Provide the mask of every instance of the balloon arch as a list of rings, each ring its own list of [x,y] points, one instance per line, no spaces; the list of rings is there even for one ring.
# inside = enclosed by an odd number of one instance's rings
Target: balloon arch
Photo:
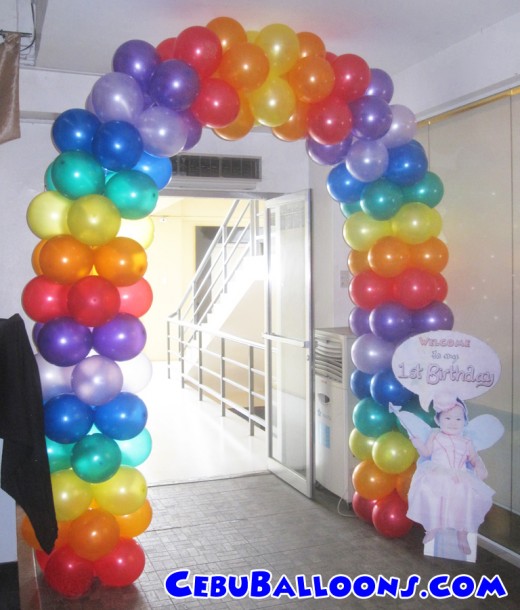
[[[448,287],[441,273],[449,258],[446,246],[438,237],[443,223],[435,208],[444,194],[440,178],[429,170],[424,148],[415,140],[416,116],[405,106],[390,103],[394,91],[391,76],[354,54],[335,55],[327,51],[321,37],[309,32],[296,33],[286,25],[272,23],[258,32],[248,32],[234,19],[220,16],[204,26],[192,26],[155,47],[143,40],[131,40],[119,46],[113,57],[113,71],[97,79],[84,107],[64,111],[52,125],[52,140],[59,153],[45,174],[45,190],[30,202],[26,218],[31,231],[40,239],[32,258],[35,275],[23,289],[23,309],[35,323],[33,332],[44,397],[44,416],[53,492],[59,532],[53,552],[47,556],[40,548],[27,518],[21,527],[24,538],[33,547],[48,584],[64,596],[77,597],[88,591],[95,577],[107,586],[125,586],[136,580],[144,569],[144,553],[135,538],[147,529],[152,518],[145,479],[137,468],[150,455],[152,440],[146,428],[147,407],[137,394],[151,379],[151,365],[143,352],[147,336],[140,318],[152,304],[152,291],[144,276],[147,266],[146,250],[153,240],[152,213],[160,191],[171,180],[171,156],[196,146],[204,126],[227,141],[245,137],[256,123],[270,127],[275,137],[285,141],[305,140],[309,157],[317,164],[333,166],[327,178],[327,190],[345,215],[343,237],[351,249],[347,263],[352,274],[350,327],[357,337],[351,353],[355,368],[350,387],[357,398],[349,447],[359,461],[353,476],[353,510],[386,537],[404,536],[413,523],[406,517],[407,491],[417,454],[388,407],[390,401],[422,415],[417,398],[400,384],[392,372],[391,359],[396,346],[410,335],[430,330],[451,329],[454,317],[444,301]]]

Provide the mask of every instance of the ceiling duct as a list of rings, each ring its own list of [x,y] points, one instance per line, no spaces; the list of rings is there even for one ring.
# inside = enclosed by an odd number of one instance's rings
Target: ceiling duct
[[[172,168],[172,178],[165,190],[168,191],[186,189],[221,191],[244,190],[254,190],[261,179],[261,157],[241,156],[199,155],[193,154],[180,154],[171,158]]]

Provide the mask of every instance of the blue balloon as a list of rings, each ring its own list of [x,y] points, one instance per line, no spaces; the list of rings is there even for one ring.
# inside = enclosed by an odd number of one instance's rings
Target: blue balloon
[[[360,181],[353,177],[351,173],[347,169],[345,163],[341,163],[330,170],[327,180],[327,190],[332,198],[339,202],[353,203],[359,200],[366,183]]]
[[[409,186],[423,179],[428,169],[428,161],[426,153],[422,145],[417,140],[412,140],[404,145],[389,149],[388,153],[389,157],[388,167],[383,175],[393,182],[401,186]]]
[[[163,189],[170,181],[172,174],[172,167],[170,159],[167,157],[158,157],[150,154],[144,151],[136,164],[132,169],[139,171],[147,175],[154,180],[156,185],[159,190]]]
[[[96,407],[94,415],[94,422],[97,428],[105,435],[116,440],[129,440],[140,434],[146,425],[148,414],[147,408],[143,400],[136,395],[129,392],[121,392],[112,400],[100,406]]]
[[[389,403],[397,405],[402,405],[407,402],[413,397],[413,393],[402,385],[397,379],[391,369],[378,372],[374,375],[370,384],[370,390],[372,398],[384,407],[388,408]]]
[[[118,121],[114,120],[102,124],[95,134],[92,145],[93,154],[104,168],[115,172],[126,169],[132,169],[138,162],[143,152],[143,142],[138,130],[131,124],[125,121]]]
[[[69,151],[79,151],[92,152],[92,142],[95,134],[101,123],[99,119],[92,113],[87,110],[77,108],[73,108],[65,111],[58,116],[54,122],[52,128],[52,139],[56,147],[60,152]]]
[[[46,436],[53,441],[64,444],[75,443],[86,435],[89,431],[94,420],[94,413],[92,407],[82,401],[73,394],[60,394],[47,401],[44,405],[44,424]]]
[[[357,368],[352,374],[350,380],[350,387],[353,394],[360,400],[371,396],[370,389],[370,384],[372,377],[372,375],[361,371]]]

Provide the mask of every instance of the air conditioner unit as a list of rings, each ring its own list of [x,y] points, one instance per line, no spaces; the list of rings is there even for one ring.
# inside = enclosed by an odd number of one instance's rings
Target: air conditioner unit
[[[233,191],[247,191],[254,190],[261,179],[261,158],[246,156],[230,156],[203,154],[180,154],[171,158],[172,166],[172,179],[165,189],[166,193],[178,190]]]

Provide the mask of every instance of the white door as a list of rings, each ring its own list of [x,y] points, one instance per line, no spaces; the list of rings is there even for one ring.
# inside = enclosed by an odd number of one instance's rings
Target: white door
[[[271,471],[306,495],[312,498],[314,479],[313,450],[313,376],[311,371],[313,356],[313,331],[311,267],[311,219],[310,192],[304,191],[266,201],[266,254],[268,267],[266,297],[266,362],[268,465]]]

